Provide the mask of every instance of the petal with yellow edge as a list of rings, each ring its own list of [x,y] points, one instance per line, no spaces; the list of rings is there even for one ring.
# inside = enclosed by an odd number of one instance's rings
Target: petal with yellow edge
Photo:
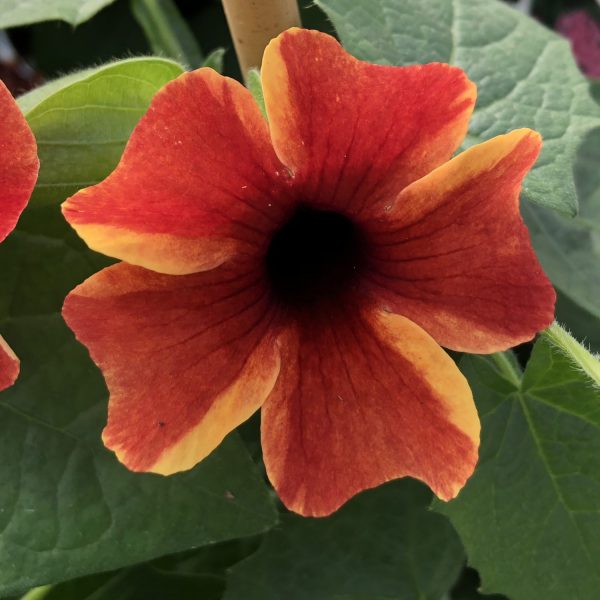
[[[0,335],[0,391],[6,389],[14,383],[19,373],[20,365],[17,357],[2,337]]]
[[[12,96],[4,84],[0,80],[0,241],[4,240],[14,228],[21,213],[25,207],[33,190],[36,181],[39,168],[36,141],[25,119]]]
[[[287,171],[275,156],[270,140],[267,124],[251,94],[238,82],[220,75],[209,67],[182,75],[162,88],[154,97],[148,110],[134,130],[119,164],[113,173],[99,184],[80,191],[63,203],[63,214],[91,249],[158,272],[180,275],[214,268],[236,254],[255,252],[264,241],[266,233],[276,227],[289,201],[289,179]]]
[[[36,182],[39,168],[36,141],[30,128],[11,94],[4,84],[0,80],[0,243],[13,230],[30,197]],[[19,361],[2,337],[0,337],[0,390],[7,388],[15,382],[19,372]]]
[[[265,101],[273,143],[280,159],[292,170],[299,185],[303,185],[306,196],[312,200],[319,199],[331,210],[343,210],[355,215],[386,201],[404,187],[449,159],[463,140],[476,98],[476,88],[461,69],[442,63],[401,67],[379,66],[357,60],[345,51],[333,37],[316,31],[291,28],[271,41],[264,53],[261,74]]]
[[[531,246],[529,233],[519,213],[519,195],[523,179],[537,158],[541,145],[540,135],[528,129],[520,129],[470,148],[401,192],[388,213],[369,226],[372,249],[366,276],[381,304],[419,324],[443,346],[459,351],[485,353],[499,351],[529,340],[539,331],[550,325],[554,317],[555,292],[539,263]]]
[[[250,269],[224,267],[205,273],[174,277],[121,263],[97,273],[72,291],[65,301],[63,315],[79,340],[87,346],[93,359],[103,372],[110,393],[108,423],[103,433],[105,445],[116,452],[118,459],[132,470],[169,474],[190,468],[209,454],[223,438],[258,409],[272,390],[280,368],[279,348],[270,330],[276,316],[266,299],[266,290],[260,275]]]
[[[356,311],[353,306],[342,306],[290,328],[282,343],[282,368],[276,387],[262,409],[262,448],[268,475],[283,502],[289,509],[307,516],[324,516],[333,512],[356,493],[395,478],[410,476],[426,482],[441,499],[448,500],[455,496],[472,473],[477,461],[480,425],[468,384],[452,360],[425,331],[406,318],[372,309]]]

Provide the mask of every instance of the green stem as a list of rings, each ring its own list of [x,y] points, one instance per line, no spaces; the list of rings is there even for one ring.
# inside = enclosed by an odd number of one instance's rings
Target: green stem
[[[131,0],[131,6],[133,14],[144,32],[153,52],[182,62],[192,69],[200,67],[205,60],[194,36],[176,6],[173,0]]]
[[[592,381],[596,386],[600,387],[600,357],[591,353],[555,321],[551,326],[541,334],[546,338],[566,356],[574,366],[584,372]]]

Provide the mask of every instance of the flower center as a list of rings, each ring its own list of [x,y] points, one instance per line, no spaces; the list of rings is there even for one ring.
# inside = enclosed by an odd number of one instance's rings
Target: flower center
[[[356,279],[362,263],[363,240],[359,230],[352,221],[345,216],[336,212],[316,210],[305,206],[300,206],[289,221],[274,234],[269,246],[266,257],[267,272],[274,292],[285,302],[293,305],[304,304],[336,296],[343,291]]]

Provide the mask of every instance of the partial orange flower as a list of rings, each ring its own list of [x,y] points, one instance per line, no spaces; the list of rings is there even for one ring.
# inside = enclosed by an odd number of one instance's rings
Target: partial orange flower
[[[137,127],[116,170],[100,184],[80,191],[63,205],[66,218],[91,248],[126,261],[101,271],[76,288],[65,301],[64,317],[104,373],[110,392],[109,417],[102,439],[131,470],[168,474],[191,468],[210,453],[228,433],[262,407],[262,447],[268,475],[286,507],[305,515],[328,515],[359,491],[406,475],[425,481],[441,499],[453,499],[471,474],[477,461],[480,425],[468,383],[442,347],[477,353],[497,352],[529,339],[552,322],[555,295],[534,254],[517,206],[522,181],[540,151],[540,135],[524,128],[493,139],[451,158],[463,139],[475,100],[475,87],[460,69],[444,64],[403,67],[376,66],[353,59],[331,36],[293,28],[272,41],[264,53],[262,76],[268,123],[245,87],[206,68],[184,74],[161,89]]]
[[[2,81],[0,81],[0,241],[1,243],[14,228],[21,213],[27,203],[36,182],[39,166],[35,138],[12,96]],[[4,339],[0,335],[0,391],[13,384],[19,374],[19,361]]]

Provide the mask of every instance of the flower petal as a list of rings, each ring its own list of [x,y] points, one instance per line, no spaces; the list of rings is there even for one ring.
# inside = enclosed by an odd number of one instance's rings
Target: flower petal
[[[167,276],[121,262],[93,276],[71,292],[64,305],[63,315],[103,373],[110,392],[108,424],[103,433],[104,442],[129,469],[167,474],[191,468],[213,450],[227,434],[259,408],[272,389],[279,371],[279,350],[269,328],[273,317],[265,287],[255,272],[229,267],[187,276]]]
[[[288,173],[275,156],[269,137],[267,125],[250,93],[240,84],[206,67],[180,76],[156,94],[147,112],[135,129],[116,170],[100,184],[80,191],[62,205],[65,217],[91,248],[109,255],[162,273],[187,274],[215,267],[237,252],[264,242],[264,231],[275,228],[287,196]]]
[[[39,164],[35,139],[24,117],[6,86],[0,80],[0,150],[1,154],[0,169],[0,242],[13,230],[33,190],[38,174]]]
[[[540,135],[528,129],[519,129],[471,148],[407,188],[398,197],[386,220],[370,226],[374,249],[367,275],[374,287],[373,293],[392,311],[406,316],[421,326],[443,346],[456,350],[477,353],[496,352],[529,340],[553,321],[555,294],[532,249],[528,231],[519,214],[519,195],[522,180],[535,161],[541,146]]]
[[[297,181],[304,183],[307,197],[328,203],[329,208],[357,213],[376,206],[394,196],[404,187],[449,159],[464,138],[475,101],[476,89],[461,69],[440,63],[405,67],[380,66],[356,60],[344,50],[334,38],[320,32],[298,29],[290,29],[271,41],[265,52],[262,65],[262,83],[273,143],[279,157],[294,173]]]
[[[356,493],[395,478],[409,476],[424,480],[440,498],[448,500],[456,495],[474,469],[479,441],[479,421],[468,384],[449,356],[419,327],[404,317],[373,310],[362,313],[341,308],[327,318],[309,320],[293,329],[282,343],[282,368],[277,385],[262,409],[262,448],[269,478],[287,507],[304,515],[324,516],[334,511]]]
[[[10,387],[15,381],[19,373],[19,360],[3,338],[0,335],[0,391]]]

